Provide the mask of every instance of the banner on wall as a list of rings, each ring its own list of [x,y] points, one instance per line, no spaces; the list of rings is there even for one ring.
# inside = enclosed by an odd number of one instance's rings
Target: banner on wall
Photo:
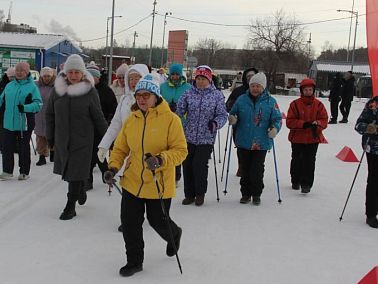
[[[0,49],[0,78],[1,78],[8,68],[16,65],[17,63],[22,62],[28,62],[31,68],[31,69],[35,69],[36,50],[23,49],[1,48]]]
[[[366,20],[367,42],[368,52],[370,69],[372,81],[373,89],[373,96],[378,96],[378,0],[366,0]]]

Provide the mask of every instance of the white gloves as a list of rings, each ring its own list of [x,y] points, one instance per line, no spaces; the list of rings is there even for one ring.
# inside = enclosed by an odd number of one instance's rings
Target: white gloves
[[[237,122],[237,116],[233,115],[229,115],[228,119],[229,123],[229,125],[235,125]]]
[[[274,139],[276,137],[277,133],[278,133],[276,128],[274,127],[272,127],[268,129],[268,137],[272,139]]]
[[[106,155],[108,151],[107,149],[103,148],[99,148],[98,152],[97,153],[98,158],[101,163],[103,163],[105,161]]]

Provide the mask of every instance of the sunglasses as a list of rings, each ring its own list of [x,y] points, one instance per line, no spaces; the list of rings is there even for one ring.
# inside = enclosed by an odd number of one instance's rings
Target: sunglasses
[[[151,94],[152,93],[145,92],[147,93],[139,93],[135,94],[136,101],[137,100],[138,100],[142,98],[146,100],[150,98]]]

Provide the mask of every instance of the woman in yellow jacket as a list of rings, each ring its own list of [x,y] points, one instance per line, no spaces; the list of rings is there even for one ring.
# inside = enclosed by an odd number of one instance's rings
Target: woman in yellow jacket
[[[126,157],[128,157],[121,183],[123,190],[121,208],[121,219],[128,263],[120,269],[120,275],[129,276],[144,269],[142,265],[144,257],[143,224],[145,210],[150,224],[155,230],[167,242],[166,253],[170,257],[176,254],[174,247],[179,248],[182,229],[170,220],[175,246],[170,243],[170,237],[168,227],[161,206],[157,187],[151,171],[155,172],[168,217],[171,200],[175,195],[175,166],[181,164],[187,155],[187,145],[179,117],[170,111],[169,104],[160,96],[159,82],[151,74],[147,74],[137,84],[135,92],[136,103],[135,110],[124,124],[115,142],[109,161],[109,171],[105,173],[104,177],[108,184],[112,184],[114,175],[122,166]]]

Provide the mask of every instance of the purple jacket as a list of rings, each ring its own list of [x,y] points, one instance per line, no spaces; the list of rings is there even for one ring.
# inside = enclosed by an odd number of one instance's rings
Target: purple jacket
[[[48,85],[44,84],[41,77],[39,80],[36,84],[39,89],[42,98],[43,104],[41,109],[40,112],[36,113],[35,116],[35,126],[34,131],[36,135],[45,137],[46,135],[46,123],[45,114],[46,108],[48,104],[50,93],[54,86],[55,76],[54,76]]]
[[[212,133],[209,128],[209,122],[212,120],[216,122],[218,130],[225,125],[228,116],[226,108],[223,94],[212,85],[208,88],[201,90],[194,86],[185,92],[180,98],[177,104],[176,114],[183,118],[186,114],[186,119],[183,125],[186,138],[188,143],[196,145],[208,144],[212,145],[215,141],[216,131]]]

